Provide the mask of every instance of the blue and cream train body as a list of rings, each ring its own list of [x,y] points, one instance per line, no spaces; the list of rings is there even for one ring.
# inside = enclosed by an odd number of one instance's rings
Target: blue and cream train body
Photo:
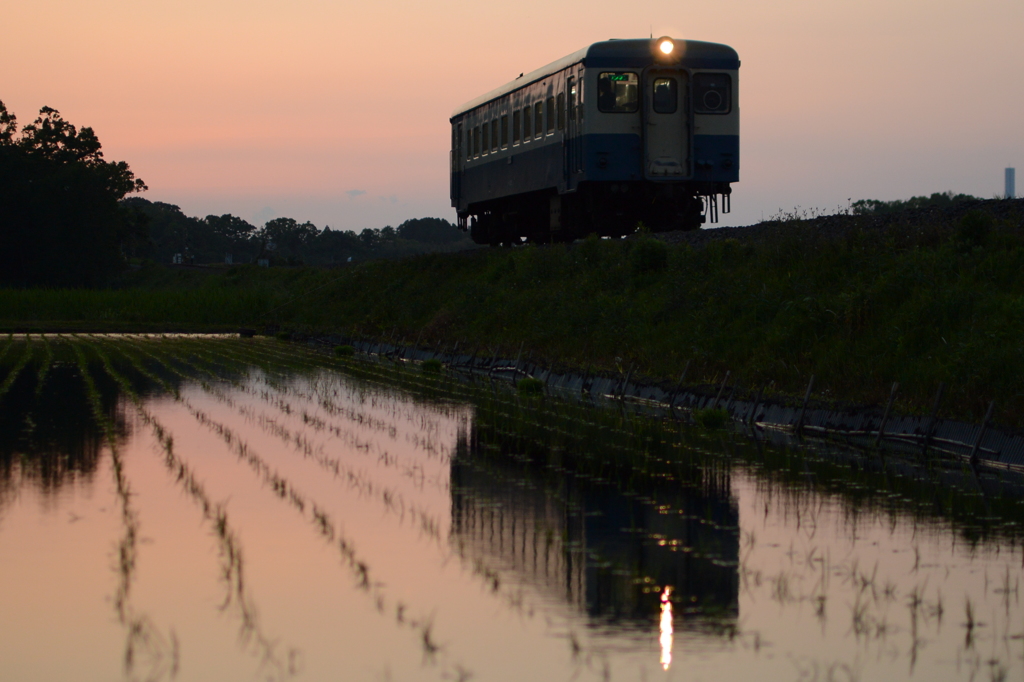
[[[477,243],[512,243],[525,239],[541,241],[570,239],[592,233],[611,236],[631,233],[640,222],[653,231],[696,228],[717,218],[720,196],[723,211],[728,211],[732,183],[739,180],[738,56],[732,48],[719,44],[663,38],[655,40],[615,40],[596,43],[465,104],[452,114],[451,198],[463,229],[468,229]]]

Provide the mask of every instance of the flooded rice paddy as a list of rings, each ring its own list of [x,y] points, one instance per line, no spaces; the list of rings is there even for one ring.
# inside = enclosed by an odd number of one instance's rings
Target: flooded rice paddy
[[[0,342],[0,678],[14,680],[905,680],[1018,680],[1024,673],[1021,503],[911,471],[900,463],[860,466],[855,459],[770,447],[741,433],[701,432],[674,420],[653,420],[610,407],[515,395],[510,387],[366,360],[337,360],[303,347],[260,339],[36,336]]]

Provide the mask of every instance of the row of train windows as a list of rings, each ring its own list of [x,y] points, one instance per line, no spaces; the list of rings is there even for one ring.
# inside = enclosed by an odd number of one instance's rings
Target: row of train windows
[[[568,80],[568,110],[565,92],[511,113],[511,130],[508,114],[468,130],[464,148],[467,160],[508,148],[511,134],[511,144],[516,145],[565,129],[566,119],[582,121],[584,107],[576,105],[577,91],[575,79]],[[606,113],[634,113],[638,111],[640,100],[638,73],[630,72],[601,72],[598,78],[597,101],[599,111]],[[727,114],[731,112],[731,77],[726,73],[698,73],[693,76],[693,111],[699,114]],[[677,112],[680,86],[675,77],[657,77],[651,83],[651,106],[656,113],[671,114]],[[453,130],[453,147],[461,149],[462,139],[461,124],[458,131]],[[685,87],[686,74],[679,74]]]
[[[554,134],[556,129],[560,131],[565,129],[567,119],[582,122],[583,107],[576,105],[577,91],[573,78],[568,80],[569,95],[567,109],[567,98],[564,92],[513,112],[511,116],[511,131],[510,127],[510,117],[506,114],[468,130],[465,149],[467,160],[508,148],[511,139],[511,144],[515,145]]]

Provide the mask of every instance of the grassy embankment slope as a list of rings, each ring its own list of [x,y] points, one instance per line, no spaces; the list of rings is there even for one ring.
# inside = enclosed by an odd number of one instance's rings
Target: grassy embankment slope
[[[816,375],[816,396],[884,403],[892,381],[900,381],[903,410],[926,410],[940,380],[949,386],[943,412],[977,419],[992,398],[997,401],[997,421],[1024,427],[1024,233],[1019,202],[988,202],[984,214],[907,216],[879,227],[875,218],[843,216],[839,230],[816,221],[772,225],[769,236],[748,241],[716,240],[702,246],[670,245],[648,238],[614,241],[590,239],[571,246],[534,247],[372,262],[338,270],[235,268],[215,274],[157,269],[132,274],[122,289],[98,291],[0,291],[0,328],[125,330],[142,329],[215,330],[274,323],[293,330],[350,332],[440,343],[462,340],[464,347],[514,355],[519,350],[538,359],[675,380],[687,361],[692,361],[688,382],[715,382],[728,369],[741,386],[760,387],[772,381],[778,390],[801,395],[811,373]]]

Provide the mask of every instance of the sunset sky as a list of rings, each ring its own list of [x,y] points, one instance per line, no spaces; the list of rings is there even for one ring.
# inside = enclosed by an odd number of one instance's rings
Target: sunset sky
[[[858,198],[892,199],[948,190],[990,197],[1002,192],[1004,167],[1024,167],[1024,5],[1020,0],[837,0],[676,2],[562,2],[527,0],[505,3],[442,1],[349,2],[337,0],[143,0],[37,0],[6,5],[0,30],[0,98],[24,125],[45,105],[58,109],[72,124],[93,126],[109,160],[125,160],[150,187],[144,198],[177,204],[189,215],[233,213],[257,224],[284,216],[356,231],[429,215],[455,220],[447,195],[448,116],[458,105],[517,76],[598,40],[662,35],[726,43],[740,54],[741,182],[734,187],[733,212],[721,224],[746,224],[796,206],[832,209]]]

